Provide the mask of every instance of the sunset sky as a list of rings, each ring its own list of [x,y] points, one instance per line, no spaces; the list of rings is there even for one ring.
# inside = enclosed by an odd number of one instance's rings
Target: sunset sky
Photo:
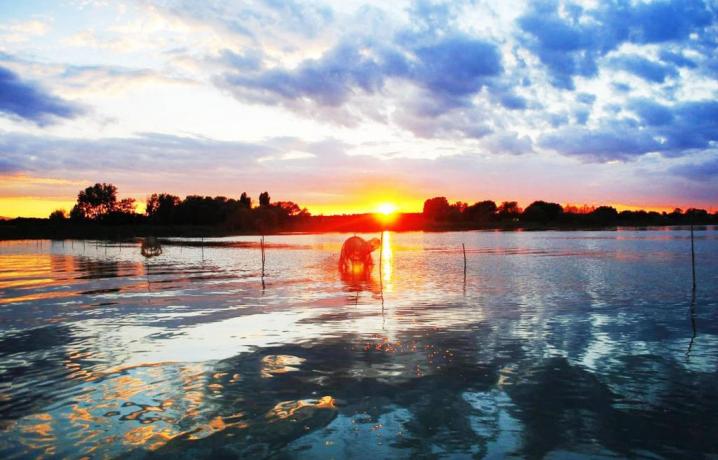
[[[553,2],[547,1],[386,2],[344,0],[330,3],[275,0],[230,2],[194,0],[130,1],[73,0],[0,1],[0,216],[47,216],[54,208],[70,209],[79,189],[100,181],[116,184],[121,196],[143,200],[150,192],[236,196],[246,190],[253,198],[266,189],[274,200],[292,200],[316,213],[371,211],[389,201],[404,211],[420,210],[423,199],[440,194],[452,200],[518,200],[522,206],[535,199],[578,204],[611,204],[621,207],[670,208],[696,206],[715,211],[718,206],[718,3],[686,0]]]

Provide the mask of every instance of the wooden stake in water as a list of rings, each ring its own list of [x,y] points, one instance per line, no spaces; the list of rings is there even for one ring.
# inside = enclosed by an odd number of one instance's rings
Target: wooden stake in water
[[[692,274],[692,290],[695,291],[696,289],[696,285],[695,262],[694,239],[694,229],[693,224],[692,222],[690,227],[691,243],[691,252]]]
[[[265,246],[264,241],[265,243],[264,235],[262,235],[260,239],[261,257],[262,268],[261,269],[261,280],[263,290],[265,287],[265,283],[264,279],[265,273],[265,263],[266,259],[265,250]]]
[[[384,241],[384,233],[382,232],[380,236],[380,241],[379,262],[379,270],[380,286],[383,286],[383,280],[382,282],[383,277],[382,268],[383,261]]]
[[[687,360],[690,356],[691,351],[694,344],[695,339],[697,335],[696,320],[696,307],[695,309],[696,295],[695,290],[693,290],[692,293],[690,307],[690,317],[692,333],[687,350],[685,354]]]
[[[463,269],[464,267],[463,276],[464,274],[463,281],[463,289],[465,295],[466,288],[466,284],[467,266],[467,262],[465,244],[463,243],[462,242],[463,260],[464,264]]]
[[[462,244],[463,260],[464,278],[466,278],[467,268],[467,261],[465,244],[463,242]]]

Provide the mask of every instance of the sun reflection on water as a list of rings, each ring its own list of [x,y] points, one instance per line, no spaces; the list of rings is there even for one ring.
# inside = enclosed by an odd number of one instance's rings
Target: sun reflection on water
[[[393,252],[391,244],[391,233],[388,231],[384,231],[382,235],[381,260],[381,276],[384,283],[384,289],[391,292],[391,284],[393,272]]]

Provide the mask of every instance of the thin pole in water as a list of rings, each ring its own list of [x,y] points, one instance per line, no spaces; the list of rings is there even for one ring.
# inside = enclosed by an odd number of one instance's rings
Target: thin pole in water
[[[261,257],[262,268],[261,269],[261,280],[263,290],[265,287],[265,283],[264,279],[265,275],[265,260],[266,262],[265,247],[264,243],[265,239],[263,234],[260,239]]]
[[[463,265],[464,271],[464,278],[466,278],[467,268],[467,262],[465,245],[463,242],[462,245],[463,257],[464,267]]]
[[[691,338],[686,353],[686,358],[689,358],[691,350],[693,346],[695,338],[697,334],[696,323],[696,310],[695,306],[696,300],[696,285],[695,262],[694,237],[694,226],[691,219],[690,229],[691,243],[691,257],[692,279],[692,287],[690,309],[690,316],[692,332]]]
[[[697,335],[696,320],[696,310],[695,306],[696,296],[695,290],[693,290],[692,293],[690,307],[690,317],[692,333],[688,346],[687,350],[685,354],[687,359],[689,358],[695,339]]]
[[[695,293],[696,288],[696,284],[695,261],[694,238],[694,227],[691,221],[690,231],[691,239],[691,252],[692,274],[692,289]]]
[[[463,243],[462,242],[463,260],[464,264],[463,269],[463,289],[465,295],[466,288],[466,284],[467,266],[467,262],[465,244]]]
[[[379,265],[380,285],[381,286],[383,286],[382,275],[383,254],[384,244],[384,236],[383,231],[380,236],[380,250]]]

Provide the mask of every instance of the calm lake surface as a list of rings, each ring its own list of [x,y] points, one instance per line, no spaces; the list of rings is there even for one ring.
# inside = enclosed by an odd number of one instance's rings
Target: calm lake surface
[[[144,259],[138,242],[46,241],[0,242],[0,458],[349,458],[584,457],[701,458],[718,456],[718,229],[702,227],[695,232],[697,291],[691,302],[690,232],[685,228],[596,232],[522,232],[388,233],[370,276],[341,277],[336,267],[343,234],[270,236],[266,240],[266,275],[262,286],[260,250],[256,236],[165,242],[161,256]],[[466,245],[467,271],[464,279],[462,243]]]

